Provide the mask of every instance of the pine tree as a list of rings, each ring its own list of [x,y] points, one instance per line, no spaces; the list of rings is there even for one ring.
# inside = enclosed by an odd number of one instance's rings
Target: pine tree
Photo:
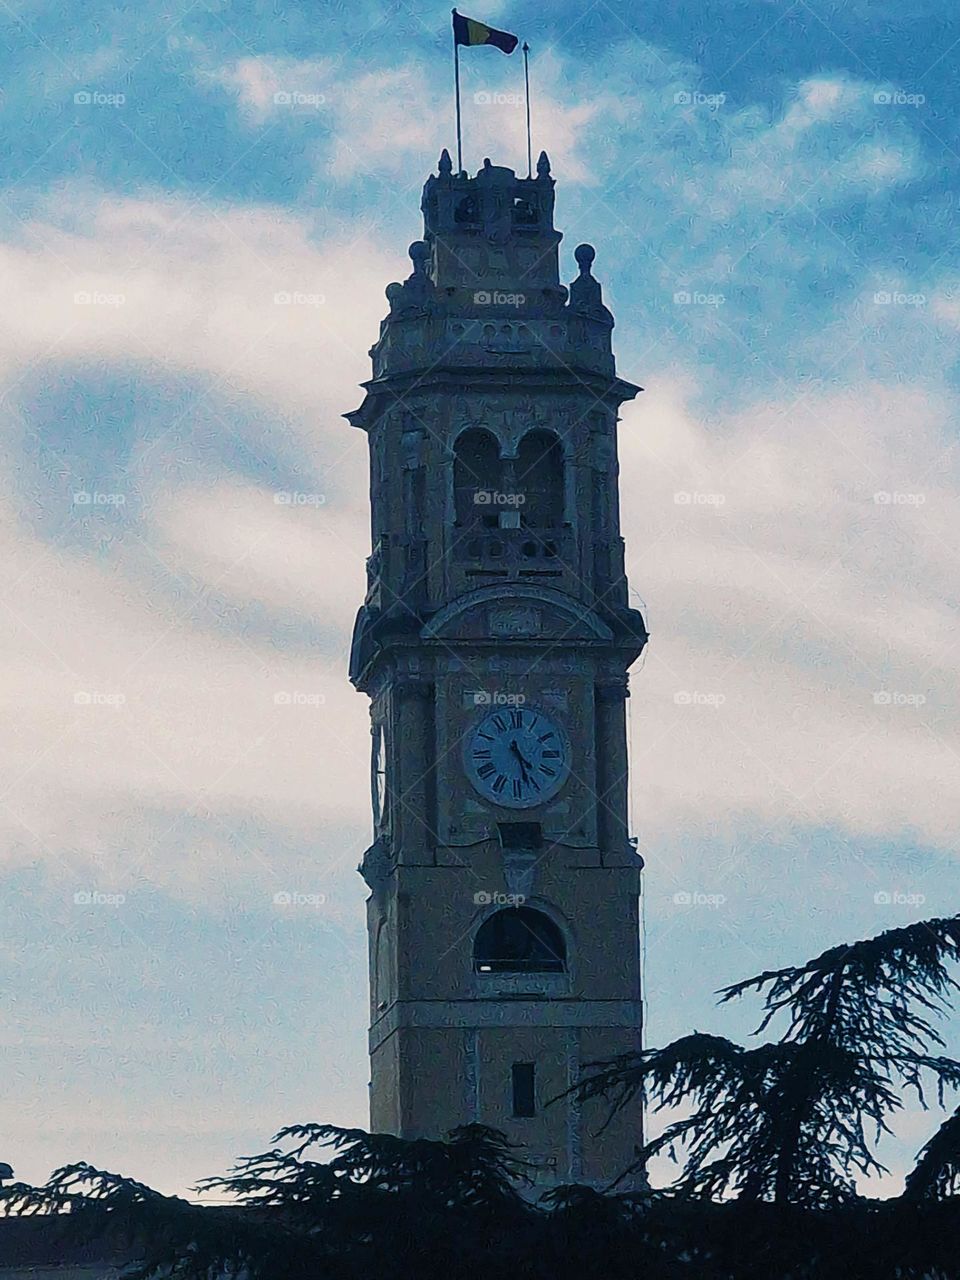
[[[856,943],[834,947],[805,964],[759,974],[719,992],[722,1003],[754,991],[764,997],[764,1015],[755,1034],[763,1034],[776,1018],[787,1020],[780,1040],[748,1049],[720,1037],[693,1034],[668,1046],[601,1063],[576,1087],[582,1099],[607,1097],[615,1111],[641,1091],[658,1109],[693,1105],[692,1114],[671,1124],[640,1152],[638,1168],[662,1150],[685,1151],[684,1167],[675,1189],[685,1194],[821,1207],[849,1203],[856,1198],[855,1175],[885,1172],[874,1153],[875,1139],[889,1129],[888,1118],[903,1106],[902,1090],[907,1087],[926,1106],[925,1086],[932,1083],[941,1104],[945,1086],[960,1086],[960,1063],[940,1053],[944,1043],[932,1020],[949,1012],[949,998],[958,985],[947,967],[960,958],[960,916],[921,922]]]

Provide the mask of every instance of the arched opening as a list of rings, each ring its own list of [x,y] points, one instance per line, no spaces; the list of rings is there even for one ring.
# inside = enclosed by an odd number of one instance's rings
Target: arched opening
[[[461,434],[456,442],[454,464],[454,481],[456,520],[457,525],[464,528],[498,528],[498,517],[497,495],[500,488],[501,463],[498,442],[492,434],[482,429],[472,429]]]
[[[528,433],[520,442],[516,465],[516,488],[525,497],[520,509],[521,527],[533,529],[557,529],[562,526],[564,513],[564,463],[561,442],[552,431],[536,430]]]
[[[503,909],[486,920],[477,932],[474,947],[474,968],[477,973],[561,973],[566,971],[566,946],[561,930],[552,920],[540,911],[523,906]]]
[[[537,208],[529,201],[518,197],[513,200],[513,220],[516,225],[527,227],[536,227],[539,220]]]

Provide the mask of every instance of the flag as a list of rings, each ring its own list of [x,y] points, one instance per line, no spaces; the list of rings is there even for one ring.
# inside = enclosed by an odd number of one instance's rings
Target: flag
[[[506,54],[512,54],[518,43],[518,36],[493,28],[473,19],[460,15],[454,8],[453,15],[454,46],[492,45]]]

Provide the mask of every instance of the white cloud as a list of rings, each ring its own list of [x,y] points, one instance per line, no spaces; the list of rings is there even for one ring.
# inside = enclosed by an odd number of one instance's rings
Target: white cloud
[[[348,182],[363,176],[380,181],[402,178],[417,190],[443,146],[451,147],[452,86],[439,81],[429,66],[415,62],[358,75],[323,62],[267,58],[244,58],[210,72],[211,78],[237,94],[239,105],[252,126],[285,124],[301,128],[312,126],[330,131],[330,154],[319,162],[337,181]],[[465,167],[476,170],[486,155],[523,173],[526,167],[526,124],[524,88],[519,59],[496,59],[484,50],[476,60],[462,59]],[[610,104],[604,99],[589,102],[571,100],[563,64],[551,51],[536,60],[536,89],[530,100],[536,154],[546,148],[555,168],[569,182],[594,181],[593,170],[582,151],[586,127]],[[285,101],[287,95],[323,94],[324,102],[316,107]]]
[[[39,211],[18,243],[0,246],[0,262],[11,302],[0,319],[0,365],[9,381],[33,361],[81,359],[133,362],[183,374],[203,373],[275,407],[295,414],[353,407],[354,387],[368,373],[367,349],[384,310],[383,283],[408,268],[400,252],[389,256],[368,239],[313,242],[309,222],[279,209],[202,206],[176,199],[126,200],[81,191],[73,202],[61,192]],[[350,398],[344,406],[326,397],[334,375]],[[67,215],[57,212],[66,197]]]
[[[235,92],[241,109],[253,124],[260,124],[276,114],[297,110],[306,113],[319,113],[328,105],[336,64],[329,60],[301,60],[288,58],[247,56],[217,70],[211,77],[216,82]]]
[[[158,553],[174,568],[195,577],[206,587],[232,599],[239,607],[255,604],[286,611],[335,627],[341,636],[350,630],[364,587],[364,562],[369,550],[366,544],[366,514],[359,501],[350,506],[327,506],[325,493],[310,490],[266,490],[225,482],[212,489],[180,491],[160,514],[156,528]]]
[[[676,826],[709,825],[717,816],[737,813],[773,822],[836,826],[858,835],[913,832],[949,848],[960,824],[952,783],[960,756],[960,693],[954,656],[959,631],[951,599],[960,473],[945,433],[949,405],[926,393],[863,385],[853,395],[816,394],[794,408],[770,404],[726,422],[723,434],[708,434],[667,386],[626,410],[621,447],[624,521],[633,587],[650,601],[651,640],[644,668],[634,676],[635,788],[643,837],[655,839]]]
[[[126,477],[141,501],[110,529],[113,554],[104,562],[73,543],[62,549],[16,523],[14,491],[3,498],[4,589],[0,601],[0,661],[16,743],[7,740],[0,814],[7,864],[45,860],[60,870],[100,860],[116,880],[130,873],[129,845],[158,837],[143,815],[152,810],[188,814],[199,804],[220,820],[245,809],[301,837],[307,826],[351,821],[365,834],[368,737],[363,703],[346,681],[346,647],[353,613],[362,598],[367,537],[365,440],[339,417],[361,399],[356,383],[369,372],[365,354],[381,312],[382,287],[397,265],[367,246],[312,245],[304,222],[275,211],[202,210],[173,200],[124,202],[103,198],[91,204],[81,232],[40,217],[23,243],[2,249],[10,300],[2,321],[0,362],[14,399],[39,368],[65,362],[140,370],[142,412],[161,416],[158,436],[135,441]],[[199,437],[190,400],[212,385],[280,413],[303,480],[257,487],[230,477],[228,456],[244,426],[214,417]],[[164,403],[150,385],[160,363],[167,379],[199,377],[164,422]],[[25,403],[5,448],[8,483],[19,471],[20,430],[35,430]],[[70,509],[70,491],[42,498],[63,528],[88,512]],[[274,304],[274,290],[325,291],[324,305]],[[73,302],[75,291],[125,298],[122,305]],[[175,892],[179,873],[154,863],[151,872]],[[220,874],[215,857],[197,862],[214,884]],[[304,651],[304,634],[321,634],[323,648]],[[190,450],[203,483],[182,460]],[[275,703],[283,694],[294,694],[294,706]]]

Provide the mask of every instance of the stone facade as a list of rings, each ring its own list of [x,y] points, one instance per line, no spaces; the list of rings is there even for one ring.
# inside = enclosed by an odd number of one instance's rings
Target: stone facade
[[[592,272],[593,248],[576,249],[579,276],[568,289],[559,283],[559,233],[553,226],[554,184],[545,154],[529,180],[487,162],[475,177],[454,173],[446,151],[423,191],[424,239],[411,245],[412,275],[386,289],[390,310],[371,353],[374,374],[361,407],[346,418],[369,435],[373,547],[351,655],[351,680],[371,698],[373,842],[361,865],[369,896],[371,1127],[407,1137],[438,1136],[474,1120],[500,1128],[538,1164],[540,1182],[608,1183],[629,1163],[640,1136],[640,1114],[628,1108],[600,1134],[606,1109],[554,1098],[576,1081],[584,1064],[638,1048],[641,1022],[638,915],[641,864],[627,830],[626,672],[647,641],[643,619],[629,606],[619,519],[616,429],[618,408],[640,390],[616,376],[611,344],[613,322]]]

